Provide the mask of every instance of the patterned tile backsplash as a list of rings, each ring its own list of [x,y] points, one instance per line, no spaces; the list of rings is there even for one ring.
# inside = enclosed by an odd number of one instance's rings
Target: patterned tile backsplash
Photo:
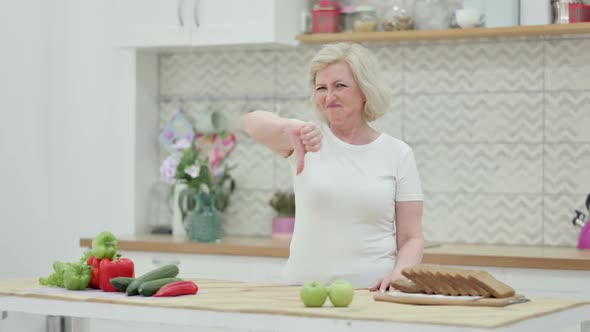
[[[575,209],[585,210],[584,201],[590,189],[590,64],[586,56],[590,51],[590,35],[576,38],[523,38],[508,40],[463,40],[451,42],[381,43],[368,45],[379,58],[392,98],[389,112],[373,126],[405,141],[414,149],[425,193],[424,230],[427,242],[575,246],[579,231],[571,223]],[[164,126],[178,108],[178,101],[166,97],[193,97],[183,103],[183,108],[192,120],[202,113],[215,110],[224,112],[238,137],[239,145],[230,160],[238,166],[234,172],[238,188],[225,215],[224,232],[229,235],[270,235],[273,212],[266,202],[274,190],[291,188],[288,162],[254,142],[238,129],[238,117],[249,109],[271,110],[283,116],[316,122],[310,107],[307,65],[319,46],[302,45],[291,49],[253,50],[210,50],[160,55],[160,126]]]

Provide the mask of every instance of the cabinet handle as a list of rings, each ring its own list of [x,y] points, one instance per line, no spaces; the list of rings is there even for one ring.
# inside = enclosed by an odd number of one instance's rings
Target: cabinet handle
[[[181,27],[184,27],[183,17],[182,13],[183,13],[184,4],[184,0],[178,0],[177,11],[178,20]]]
[[[152,264],[156,266],[169,265],[180,265],[180,261],[178,260],[169,261],[165,261],[157,259],[152,259]]]
[[[193,10],[193,16],[196,27],[199,28],[200,25],[199,22],[197,10],[198,9],[199,1],[197,0],[195,0]]]

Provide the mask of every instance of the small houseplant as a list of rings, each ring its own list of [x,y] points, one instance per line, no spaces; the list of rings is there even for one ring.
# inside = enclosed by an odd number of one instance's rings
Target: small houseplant
[[[273,194],[269,200],[269,205],[275,210],[276,214],[272,221],[272,237],[276,239],[291,239],[294,227],[295,219],[295,196],[293,192],[287,191],[278,191]]]

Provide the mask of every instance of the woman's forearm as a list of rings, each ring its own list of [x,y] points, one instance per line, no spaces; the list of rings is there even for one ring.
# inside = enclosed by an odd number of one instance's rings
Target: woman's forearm
[[[242,116],[240,122],[242,127],[250,137],[259,143],[266,145],[274,151],[285,156],[290,155],[293,149],[291,141],[289,137],[289,131],[303,124],[303,122],[296,120],[282,118],[270,112],[264,111],[253,111]]]
[[[420,264],[423,256],[424,242],[424,237],[422,227],[422,221],[423,201],[408,201],[406,202],[396,202],[396,240],[398,252],[395,262],[394,272],[401,272],[404,268],[414,266]]]
[[[424,237],[415,237],[407,240],[398,251],[395,262],[394,272],[400,273],[404,268],[413,266],[417,265],[421,263],[423,257],[424,241]]]

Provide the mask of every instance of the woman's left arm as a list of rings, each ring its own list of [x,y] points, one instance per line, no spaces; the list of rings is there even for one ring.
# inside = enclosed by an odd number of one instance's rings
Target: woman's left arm
[[[396,211],[396,231],[397,253],[393,272],[384,278],[375,283],[370,289],[370,291],[378,290],[383,291],[388,290],[392,281],[401,278],[406,278],[400,273],[404,268],[414,266],[420,264],[423,255],[424,243],[424,239],[422,227],[422,221],[423,201],[405,201],[396,203],[395,207]]]

